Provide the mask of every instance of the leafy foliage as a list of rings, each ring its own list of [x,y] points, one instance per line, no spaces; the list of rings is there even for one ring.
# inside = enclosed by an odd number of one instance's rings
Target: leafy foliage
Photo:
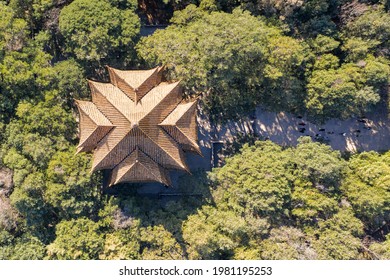
[[[195,215],[190,216],[183,226],[183,237],[188,245],[187,251],[189,259],[227,259],[234,258],[235,251],[239,251],[240,249],[253,244],[249,244],[250,238],[254,238],[263,234],[267,231],[269,225],[265,219],[257,219],[250,216],[242,217],[231,211],[226,211],[213,207],[205,206]]]
[[[237,259],[241,258],[290,259],[360,259],[362,247],[360,238],[364,235],[363,222],[354,216],[353,209],[340,196],[339,188],[348,167],[338,152],[333,151],[325,145],[311,142],[308,138],[302,138],[297,147],[284,150],[269,141],[257,142],[252,146],[244,146],[241,153],[227,160],[224,167],[214,170],[210,175],[214,185],[213,195],[214,205],[204,206],[194,215],[189,216],[183,227],[183,237],[187,244],[189,258],[198,259]]]
[[[311,246],[304,233],[299,230],[300,229],[289,227],[283,227],[279,228],[271,229],[270,237],[262,242],[261,246],[262,250],[261,257],[264,259],[276,259],[274,260],[283,259],[295,260],[310,259],[316,259],[317,257],[315,250]]]
[[[69,5],[63,8],[59,20],[59,28],[65,39],[65,52],[73,56],[85,64],[92,63],[102,65],[101,63],[112,63],[117,57],[124,61],[125,65],[134,59],[132,51],[138,36],[140,25],[138,17],[135,15],[132,9],[121,10],[111,5],[109,1],[101,0],[92,2],[87,0],[75,0]]]
[[[12,235],[5,231],[0,231],[0,242],[1,246],[0,255],[0,259],[19,260],[36,260],[43,259],[46,253],[46,249],[45,246],[39,239],[28,234],[25,234],[19,237],[15,238]]]
[[[343,191],[351,203],[357,216],[362,220],[369,231],[373,232],[385,224],[389,222],[390,208],[390,193],[388,181],[389,179],[389,158],[390,154],[388,152],[382,155],[374,152],[365,152],[352,158],[349,163],[349,166],[351,170],[342,186]]]
[[[87,216],[92,217],[100,207],[100,193],[98,187],[100,177],[95,175],[91,176],[89,173],[91,162],[90,156],[80,155],[75,156],[75,149],[68,151],[61,151],[56,153],[52,158],[48,165],[47,171],[47,189],[45,193],[47,202],[56,209],[60,219],[69,219],[73,217],[80,217]]]
[[[390,259],[390,235],[388,234],[385,241],[382,243],[378,243],[376,242],[371,245],[370,250],[371,248],[380,259]]]
[[[313,71],[307,87],[306,107],[311,114],[322,120],[334,117],[339,118],[347,118],[354,115],[360,116],[369,111],[380,101],[380,95],[383,85],[387,84],[388,76],[390,69],[388,65],[369,57],[363,62],[362,66],[352,63],[343,64],[340,68],[321,69]]]
[[[188,93],[197,93],[202,92],[207,95],[206,102],[207,107],[215,119],[233,117],[254,107],[261,100],[272,104],[279,103],[286,99],[291,100],[297,95],[302,88],[296,72],[305,61],[304,48],[300,43],[292,38],[283,36],[278,28],[267,26],[265,22],[258,18],[253,17],[249,13],[236,10],[231,14],[215,12],[205,12],[190,5],[181,12],[176,13],[172,20],[174,24],[163,30],[155,32],[152,36],[143,38],[137,46],[138,52],[150,65],[157,63],[166,65],[171,71],[171,78],[183,79]],[[290,88],[285,92],[281,93],[281,88],[286,89],[285,84]],[[278,94],[284,94],[280,99]]]
[[[288,158],[282,151],[280,147],[270,142],[256,142],[254,146],[244,148],[240,157],[233,157],[227,160],[226,165],[214,173],[218,187],[215,193],[215,201],[222,203],[228,208],[240,214],[250,214],[256,216],[267,216],[274,220],[280,219],[284,214],[284,206],[288,205],[291,192],[291,180],[288,162]]]
[[[377,7],[376,9],[372,8],[357,18],[346,25],[343,31],[346,38],[344,48],[347,51],[349,59],[355,61],[362,59],[368,54],[381,54],[389,58],[390,24],[390,15],[381,7]]]
[[[108,79],[102,67],[106,64],[119,68],[142,68],[164,64],[169,78],[181,79],[187,95],[202,95],[202,103],[215,123],[240,117],[260,105],[270,110],[306,114],[317,121],[361,115],[387,103],[390,71],[389,54],[389,1],[304,0],[300,1],[260,0],[202,0],[147,2],[135,13],[139,3],[133,0],[11,0],[0,2],[0,170],[10,169],[11,183],[0,182],[0,259],[356,259],[390,259],[390,238],[388,233],[390,220],[389,153],[365,152],[346,159],[326,145],[302,137],[296,147],[281,147],[269,141],[257,141],[257,134],[246,138],[240,134],[228,153],[226,164],[207,173],[201,170],[179,177],[177,191],[183,194],[175,199],[139,196],[134,186],[125,185],[126,191],[113,198],[101,192],[102,174],[90,174],[91,155],[75,154],[77,138],[74,99],[89,99],[86,79]],[[140,40],[141,23],[169,21],[170,25]]]
[[[22,98],[25,99],[36,97],[42,97],[41,93],[46,90],[47,90],[50,85],[50,78],[51,70],[49,62],[51,58],[48,54],[41,50],[43,46],[31,44],[27,46],[21,51],[11,51],[6,53],[0,63],[0,70],[2,74],[2,79],[0,83],[1,87],[1,95],[0,112],[2,113],[1,118],[4,120],[8,120],[13,114],[18,103]]]
[[[284,23],[294,32],[298,35],[311,36],[319,34],[324,34],[329,35],[334,33],[336,29],[336,26],[332,19],[338,12],[340,1],[336,0],[327,1],[325,0],[305,0],[301,1],[289,0],[251,0],[247,1],[237,0],[219,0],[218,3],[223,10],[231,11],[233,8],[238,6],[244,9],[248,10],[257,15],[263,15],[269,18],[278,19]]]
[[[0,25],[0,46],[1,52],[0,57],[2,58],[5,51],[15,51],[19,50],[24,46],[26,39],[27,33],[26,28],[27,30],[27,23],[22,19],[15,18],[15,14],[13,9],[7,6],[2,2],[0,4],[0,18],[2,19]]]
[[[104,242],[104,237],[100,232],[99,224],[85,218],[79,218],[81,219],[67,221],[65,220],[60,223],[56,226],[56,233],[57,237],[53,243],[48,246],[48,254],[49,258],[62,259],[97,259],[101,250],[102,250]]]

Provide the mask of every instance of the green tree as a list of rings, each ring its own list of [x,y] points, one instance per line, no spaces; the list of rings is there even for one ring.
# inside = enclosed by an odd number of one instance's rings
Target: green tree
[[[319,232],[329,230],[346,232],[350,234],[355,237],[362,237],[364,234],[364,226],[361,220],[355,217],[355,213],[353,211],[352,207],[345,205],[340,208],[338,212],[330,218],[326,220],[319,222]]]
[[[390,43],[389,45],[390,37],[390,14],[384,10],[382,6],[378,6],[375,8],[371,7],[363,14],[352,21],[348,22],[343,31],[343,35],[345,38],[345,42],[343,46],[348,55],[348,59],[352,61],[357,61],[362,59],[370,53],[384,56],[390,59],[389,53]]]
[[[343,193],[351,204],[356,214],[364,223],[366,230],[372,233],[389,221],[390,207],[390,192],[388,183],[390,179],[389,174],[390,152],[381,155],[375,152],[365,152],[353,157],[348,163],[350,170],[341,188]]]
[[[59,223],[56,227],[56,238],[47,248],[48,257],[51,259],[56,259],[63,260],[68,259],[75,260],[98,259],[100,253],[102,252],[104,244],[104,234],[101,232],[99,224],[87,218],[81,218],[74,220],[74,219],[67,221],[65,220]]]
[[[5,232],[0,231],[0,243],[1,247],[0,252],[0,260],[41,260],[44,258],[46,251],[45,245],[37,238],[28,234],[24,234],[16,238],[9,234]]]
[[[37,105],[29,102],[21,102],[18,107],[16,114],[18,118],[11,121],[6,128],[5,136],[5,140],[2,147],[4,163],[15,170],[19,173],[27,172],[26,175],[33,170],[39,169],[43,171],[56,150],[61,150],[66,149],[69,145],[68,141],[75,139],[75,122],[71,114],[67,112],[59,105],[55,105],[51,102],[39,102]],[[15,174],[16,178],[15,185],[19,186],[24,177],[20,174]]]
[[[305,79],[303,70],[306,65],[305,65],[311,58],[311,54],[307,47],[303,45],[300,41],[288,36],[274,36],[268,40],[268,47],[267,62],[263,74],[265,78],[264,85],[264,92],[261,98],[261,104],[268,105],[271,109],[276,110],[281,109],[295,112],[303,110],[302,101],[305,97],[304,84],[305,86]]]
[[[27,176],[22,185],[16,188],[10,197],[12,205],[18,210],[20,214],[24,217],[26,225],[29,231],[33,232],[41,238],[44,239],[48,237],[49,231],[44,230],[47,225],[48,224],[53,221],[50,205],[45,200],[45,194],[46,186],[44,180],[44,174],[36,172]]]
[[[113,6],[106,0],[91,1],[85,0],[76,0],[61,10],[59,21],[60,32],[65,37],[65,52],[81,61],[85,67],[92,63],[95,67],[101,65],[108,63],[111,65],[115,64],[116,59],[119,57],[123,67],[134,60],[134,56],[133,49],[139,33],[140,25],[138,17],[131,9],[121,10]]]
[[[362,66],[352,63],[347,63],[336,69],[318,70],[313,71],[307,85],[307,90],[306,107],[311,115],[322,121],[331,118],[347,118],[354,115],[361,115],[372,109],[372,107],[380,101],[380,97],[379,93],[388,79],[389,66],[369,56]]]
[[[121,206],[122,199],[110,197],[104,204],[104,206],[99,211],[98,217],[101,230],[105,232],[105,237],[103,249],[99,255],[99,259],[109,260],[130,259],[141,259],[140,229],[141,225],[140,219],[134,217],[136,210],[128,204],[125,206]],[[131,212],[132,215],[128,214],[127,211]],[[131,210],[127,209],[127,207],[131,207]]]
[[[39,30],[42,26],[44,15],[50,8],[52,8],[53,4],[59,1],[47,0],[9,0],[9,5],[15,12],[17,14],[28,22],[30,28],[32,32]]]
[[[6,51],[17,51],[23,48],[24,45],[27,38],[27,26],[26,22],[22,19],[16,18],[13,10],[3,2],[0,2],[0,16],[1,20],[0,27],[0,59],[2,59]]]
[[[343,1],[335,0],[309,0],[297,1],[275,0],[218,0],[217,2],[223,11],[230,11],[238,6],[245,10],[249,10],[256,15],[262,15],[268,18],[276,19],[282,22],[298,36],[311,36],[319,34],[334,34],[336,30],[336,25],[332,19],[339,13],[339,4]]]
[[[329,260],[333,259],[338,260],[352,260],[360,258],[361,241],[357,238],[343,231],[326,230],[320,234],[319,239],[313,242],[313,248],[317,251],[318,255],[318,259],[324,259]]]
[[[283,36],[281,30],[275,27],[269,26],[262,20],[240,10],[236,10],[231,14],[216,12],[207,12],[189,5],[184,11],[176,12],[172,20],[173,24],[166,29],[157,31],[151,36],[142,39],[137,46],[138,53],[149,65],[162,64],[167,66],[171,78],[183,80],[187,94],[202,94],[206,95],[205,104],[214,120],[221,120],[233,117],[253,109],[255,105],[263,101],[271,106],[276,106],[284,100],[292,102],[294,96],[302,94],[302,86],[299,80],[305,60],[305,50],[299,42],[289,37]],[[279,61],[276,56],[281,56]]]
[[[142,255],[142,259],[147,260],[151,260],[184,259],[184,253],[180,245],[171,233],[165,229],[162,225],[143,227],[140,230],[140,242]]]
[[[293,173],[295,178],[294,180],[291,204],[293,217],[296,219],[297,224],[302,225],[310,224],[315,226],[320,220],[325,220],[333,216],[339,209],[337,200],[338,190],[346,168],[346,164],[338,151],[333,151],[329,146],[314,142],[308,137],[303,137],[298,140],[298,144],[296,148],[290,150],[291,154],[291,162],[294,167]]]
[[[214,200],[219,204],[224,204],[226,208],[240,214],[238,215],[250,214],[256,217],[267,218],[272,221],[276,222],[281,219],[287,214],[285,210],[291,198],[292,174],[291,166],[289,163],[289,158],[287,153],[282,151],[281,147],[269,141],[258,141],[252,146],[244,146],[240,154],[226,160],[226,165],[219,169],[215,169],[211,175],[216,186],[216,190],[213,194]]]
[[[388,260],[390,259],[390,234],[387,234],[386,239],[384,242],[378,243],[380,242],[375,242],[371,244],[370,248],[374,253],[376,257],[381,259]]]
[[[136,10],[138,6],[138,2],[135,0],[108,0],[108,1],[111,5],[120,9],[127,9]]]
[[[30,39],[22,49],[17,51],[14,50],[6,52],[2,60],[0,60],[0,68],[1,74],[0,89],[1,93],[0,98],[0,105],[1,119],[4,121],[9,121],[9,118],[12,117],[19,101],[23,99],[42,98],[45,92],[51,87],[52,75],[52,68],[50,64],[52,57],[43,50],[48,38],[45,33],[38,33],[31,41]]]
[[[26,176],[30,174],[31,172],[35,171],[35,169],[32,163],[26,157],[22,155],[14,148],[9,148],[2,158],[3,163],[11,169],[14,171],[13,180],[15,186],[20,186],[23,182]]]
[[[53,206],[57,214],[60,219],[67,219],[81,217],[91,217],[96,216],[97,210],[101,207],[100,197],[100,176],[90,174],[91,156],[84,154],[75,155],[75,148],[68,151],[60,151],[54,154],[48,165],[47,172],[47,188],[45,194],[45,198],[48,203]]]
[[[74,103],[74,99],[85,99],[89,93],[87,87],[87,82],[82,68],[74,59],[65,60],[57,63],[53,67],[54,76],[53,79],[53,90],[50,94],[53,99],[57,99],[55,103],[61,105],[69,110],[71,108],[73,108]]]
[[[46,247],[44,243],[42,243],[42,241],[35,237],[31,236],[28,234],[24,234],[22,237],[17,239],[15,245],[13,249],[12,255],[10,259],[19,260],[41,260],[45,257],[46,253]]]
[[[12,254],[12,246],[14,241],[14,237],[11,233],[6,230],[2,229],[0,229],[0,260],[6,260],[11,258]]]
[[[319,55],[329,53],[335,50],[339,47],[340,43],[339,41],[331,37],[320,34],[314,38],[308,41],[315,54]]]
[[[47,137],[52,140],[60,142],[63,139],[70,141],[75,139],[76,124],[72,115],[64,110],[60,105],[48,100],[49,101],[40,102],[36,104],[28,102],[22,102],[18,105],[17,112],[17,116],[20,118],[19,125],[22,129],[22,134],[35,133]]]
[[[255,218],[249,215],[243,216],[232,211],[222,209],[210,206],[205,206],[194,215],[189,216],[183,226],[183,236],[184,240],[187,245],[187,251],[189,259],[229,259],[236,258],[235,254],[242,254],[244,250],[250,248],[256,259],[259,255],[256,240],[267,232],[269,225],[265,219]]]
[[[297,224],[302,225],[313,225],[317,224],[319,220],[324,220],[330,217],[338,211],[338,201],[330,194],[326,193],[326,189],[323,189],[322,191],[311,184],[296,181],[294,186],[294,190],[292,194],[292,200],[291,204],[292,208],[291,212],[292,216],[296,219]]]
[[[334,259],[339,260],[358,259],[362,258],[361,252],[362,250],[362,244],[360,239],[363,235],[363,223],[358,219],[354,215],[351,208],[347,206],[345,206],[336,214],[328,220],[319,222],[319,227],[312,232],[314,241],[312,240],[313,247],[316,251],[319,259]]]
[[[264,240],[261,244],[261,258],[269,260],[291,260],[316,259],[317,256],[315,250],[310,246],[310,242],[307,236],[303,232],[296,228],[290,227],[283,227],[279,228],[271,229],[270,237]]]
[[[124,230],[118,230],[111,233],[106,234],[103,252],[99,256],[100,259],[111,260],[134,260],[141,259],[140,253],[140,249],[139,232],[137,227],[136,229]]]
[[[311,182],[315,186],[322,185],[323,188],[334,190],[339,184],[342,177],[342,173],[346,166],[344,160],[342,160],[340,152],[332,150],[330,146],[314,142],[308,137],[303,137],[298,140],[298,144],[296,148],[292,150],[292,159],[296,167],[295,173],[300,179]]]

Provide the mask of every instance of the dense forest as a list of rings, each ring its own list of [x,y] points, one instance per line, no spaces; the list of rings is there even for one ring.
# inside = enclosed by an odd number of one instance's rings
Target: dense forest
[[[325,144],[302,137],[296,147],[281,147],[268,140],[249,141],[238,150],[229,154],[224,165],[209,172],[201,170],[180,177],[178,189],[183,195],[167,201],[137,194],[135,186],[126,186],[127,191],[118,195],[106,195],[102,189],[102,172],[90,173],[92,155],[88,153],[75,154],[78,139],[77,114],[73,99],[90,99],[87,79],[108,81],[107,65],[121,69],[144,69],[165,64],[167,78],[182,80],[185,96],[200,96],[203,108],[213,122],[221,123],[241,117],[260,105],[268,109],[306,115],[313,121],[321,123],[331,118],[343,119],[364,114],[389,104],[390,48],[390,1],[385,0],[133,0],[9,0],[0,3],[0,259],[390,259],[390,151],[372,151],[353,154],[335,151]],[[151,36],[143,36],[142,29],[151,25],[159,28]]]

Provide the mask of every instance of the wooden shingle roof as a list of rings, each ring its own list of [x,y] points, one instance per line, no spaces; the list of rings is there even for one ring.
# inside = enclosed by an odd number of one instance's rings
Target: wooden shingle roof
[[[188,103],[180,104],[172,111],[164,121],[159,124],[159,126],[163,127],[178,143],[182,145],[183,149],[195,152],[201,155],[200,149],[197,143],[197,132],[196,115],[196,111],[197,101],[189,102]]]
[[[161,82],[162,66],[149,70],[126,71],[109,68],[111,83],[89,82],[92,95],[92,102],[86,101],[76,101],[80,115],[80,142],[78,148],[78,152],[94,151],[92,170],[112,169],[110,185],[125,182],[143,182],[156,181],[170,186],[168,170],[175,169],[189,171],[184,159],[184,150],[191,151],[201,154],[197,141],[196,108],[196,102],[183,102],[179,82],[173,83]]]
[[[162,74],[163,67],[157,67],[153,69],[147,70],[129,70],[125,71],[112,68],[108,67],[111,83],[122,90],[124,92],[134,101],[137,103],[144,96],[150,91],[153,87],[161,82]]]

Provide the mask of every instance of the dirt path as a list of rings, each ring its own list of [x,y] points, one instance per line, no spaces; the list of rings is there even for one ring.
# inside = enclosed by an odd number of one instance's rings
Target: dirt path
[[[385,111],[369,113],[365,118],[353,118],[345,120],[340,120],[334,119],[330,120],[323,125],[316,125],[308,121],[304,118],[298,118],[292,115],[281,112],[280,113],[268,112],[257,108],[256,113],[255,129],[257,133],[281,145],[296,145],[298,138],[302,136],[309,136],[314,140],[320,140],[330,145],[333,149],[343,151],[357,152],[374,150],[379,151],[390,150],[390,122]]]
[[[238,133],[248,133],[252,130],[263,138],[267,138],[276,143],[283,146],[295,146],[300,136],[309,136],[314,140],[321,141],[330,145],[333,149],[343,151],[357,152],[374,150],[377,151],[385,151],[390,149],[390,121],[384,109],[367,114],[365,118],[353,118],[345,120],[332,119],[322,125],[317,125],[310,122],[304,117],[299,117],[283,112],[270,112],[257,107],[256,114],[256,118],[253,120],[246,118],[236,122],[229,122],[222,126],[212,127],[205,119],[199,118],[200,131],[199,136],[200,145],[205,148],[210,148],[210,142],[213,140],[230,140]]]

